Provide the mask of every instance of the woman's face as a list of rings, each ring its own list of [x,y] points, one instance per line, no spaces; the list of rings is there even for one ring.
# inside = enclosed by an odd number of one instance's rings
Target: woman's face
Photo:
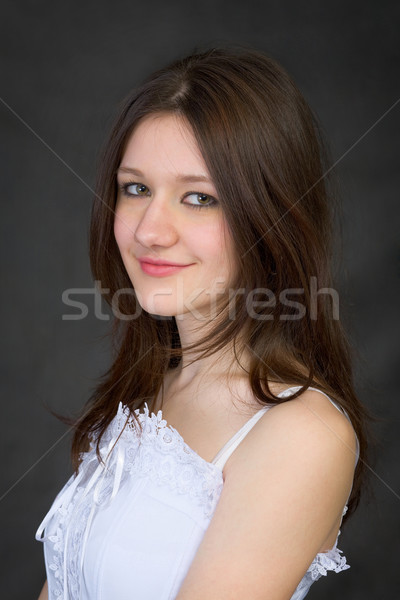
[[[178,316],[190,313],[200,321],[212,316],[216,300],[226,294],[235,272],[233,243],[213,184],[197,145],[191,128],[183,118],[170,114],[148,116],[139,123],[128,141],[118,172],[118,191],[114,231],[122,259],[140,304],[148,313],[166,316]]]

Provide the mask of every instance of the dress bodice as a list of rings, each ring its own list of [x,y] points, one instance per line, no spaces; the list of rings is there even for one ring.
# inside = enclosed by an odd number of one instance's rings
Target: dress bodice
[[[141,432],[127,409],[121,403],[118,411],[101,440],[100,451],[102,462],[98,460],[94,442],[88,452],[83,455],[78,474],[70,479],[58,495],[37,532],[37,539],[43,540],[50,600],[174,600],[212,517],[223,488],[223,467],[227,459],[254,424],[270,407],[266,406],[256,413],[222,449],[212,462],[207,462],[188,446],[176,429],[169,426],[160,412],[150,414],[146,404],[143,412],[136,410],[135,414],[141,426]],[[331,570],[337,572],[349,568],[336,544],[333,549],[316,556],[293,595],[291,600],[303,600],[313,582]],[[292,393],[297,388],[291,388],[279,396]]]

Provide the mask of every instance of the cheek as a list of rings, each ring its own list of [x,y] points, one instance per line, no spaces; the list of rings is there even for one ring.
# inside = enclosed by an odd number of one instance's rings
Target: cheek
[[[130,241],[133,237],[133,229],[126,219],[121,211],[117,209],[115,213],[114,226],[114,236],[121,253],[122,253],[123,249],[129,246]]]
[[[234,243],[228,226],[223,222],[217,224],[212,227],[202,229],[198,231],[196,236],[203,250],[203,254],[205,258],[212,260],[214,265],[217,270],[222,269],[234,270],[237,262],[236,257]],[[192,239],[195,239],[193,235]]]
[[[228,277],[232,280],[236,275],[238,266],[238,262],[235,245],[230,231],[226,223],[222,228],[220,242],[221,261],[223,262],[223,266],[224,270],[228,273]]]

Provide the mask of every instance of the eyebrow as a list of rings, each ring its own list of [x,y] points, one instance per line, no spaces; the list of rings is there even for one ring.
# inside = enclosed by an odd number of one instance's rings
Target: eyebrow
[[[180,174],[176,177],[178,181],[183,183],[196,182],[202,182],[211,183],[210,179],[207,176],[203,175],[188,174],[182,175],[184,174]],[[117,173],[121,172],[122,173],[131,173],[138,177],[145,177],[144,173],[137,169],[126,167],[118,167]]]

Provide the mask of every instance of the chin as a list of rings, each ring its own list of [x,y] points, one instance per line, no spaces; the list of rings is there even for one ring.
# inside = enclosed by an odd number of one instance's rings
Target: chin
[[[189,311],[187,307],[178,305],[172,306],[165,303],[157,302],[145,303],[141,304],[141,308],[146,312],[156,319],[162,320],[166,320],[174,318],[178,321],[182,320],[188,317],[200,323],[210,320],[210,315],[206,314],[210,311],[200,309],[197,307],[193,307]]]
[[[148,302],[140,302],[142,310],[155,317],[155,318],[166,319],[176,317],[181,312],[183,312],[181,307],[174,306],[165,302],[155,301],[150,301]]]

